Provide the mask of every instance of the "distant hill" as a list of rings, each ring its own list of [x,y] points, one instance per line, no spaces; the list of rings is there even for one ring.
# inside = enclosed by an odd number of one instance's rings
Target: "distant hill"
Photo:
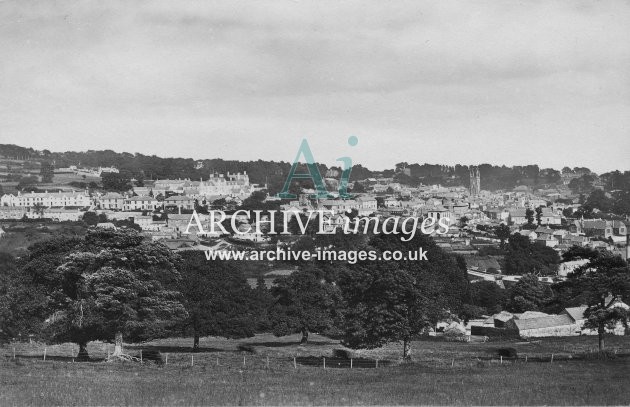
[[[0,144],[0,160],[16,159],[40,163],[45,162],[54,164],[55,168],[68,167],[72,165],[95,168],[112,166],[118,168],[124,176],[141,180],[174,178],[207,179],[212,172],[225,173],[247,172],[252,183],[263,185],[267,184],[271,193],[281,190],[292,163],[261,160],[253,161],[224,160],[219,158],[200,160],[189,158],[167,158],[107,150],[90,150],[83,152],[53,152],[7,144]],[[375,177],[392,178],[392,181],[411,186],[438,184],[446,186],[460,186],[469,187],[469,174],[471,166],[463,165],[448,166],[436,164],[398,163],[394,168],[379,172],[373,171],[360,165],[353,166],[351,181],[362,180]],[[552,188],[562,185],[561,175],[575,170],[566,168],[561,171],[550,168],[541,169],[536,165],[505,167],[482,163],[479,167],[481,178],[481,188],[487,190],[510,190],[519,185],[524,185],[535,188]],[[330,169],[339,169],[318,163],[321,175],[325,174]],[[588,191],[588,182],[594,182],[596,176],[585,180]],[[591,172],[584,168],[575,168],[576,172]],[[582,181],[581,190],[585,187]]]

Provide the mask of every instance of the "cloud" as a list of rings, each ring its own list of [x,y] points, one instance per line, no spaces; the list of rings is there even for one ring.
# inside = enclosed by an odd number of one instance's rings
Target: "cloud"
[[[351,133],[360,135],[364,164],[385,167],[399,161],[475,161],[501,159],[505,164],[520,163],[525,159],[557,166],[565,164],[557,153],[571,144],[576,160],[585,160],[593,167],[622,166],[621,153],[630,147],[627,136],[630,125],[630,57],[630,4],[622,1],[599,2],[561,1],[541,2],[451,1],[429,2],[285,1],[187,2],[155,1],[133,2],[34,2],[4,1],[0,5],[0,51],[9,57],[0,59],[0,118],[8,141],[64,149],[109,145],[167,155],[175,153],[172,143],[151,143],[185,136],[194,145],[217,139],[214,156],[283,159],[289,148],[250,149],[257,136],[276,146],[287,141],[291,146],[308,134],[324,143],[334,143]],[[595,137],[605,140],[607,147],[582,145],[580,141]],[[203,150],[179,145],[176,153],[191,156]],[[385,154],[380,147],[386,134],[388,145],[401,145]],[[610,145],[616,145],[617,162],[599,157],[611,153]],[[529,140],[530,149],[522,150],[523,140]],[[340,155],[331,152],[327,158],[333,160]]]

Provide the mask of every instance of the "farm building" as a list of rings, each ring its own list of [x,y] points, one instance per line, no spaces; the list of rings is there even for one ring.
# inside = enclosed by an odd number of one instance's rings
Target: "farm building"
[[[493,315],[477,326],[471,326],[471,334],[476,335],[529,338],[534,337],[567,336],[588,335],[597,335],[597,329],[584,329],[586,306],[566,308],[560,315],[551,315],[540,312],[530,311],[512,314],[506,311]],[[616,335],[625,335],[625,326],[620,322],[614,329],[606,329],[606,332]],[[626,309],[630,307],[619,300],[615,305]]]
[[[584,328],[584,324],[586,321],[586,317],[583,315],[587,308],[587,306],[583,305],[584,306],[567,308],[561,313],[569,316],[580,329],[581,335],[597,335],[597,329],[588,329]],[[624,335],[626,330],[624,324],[620,322],[612,329],[606,329],[606,333],[611,333],[615,335]],[[613,307],[619,307],[628,310],[630,307],[626,304],[620,301],[616,301]]]
[[[518,319],[514,318],[506,323],[506,329],[516,330],[521,338],[559,336],[571,336],[580,334],[581,329],[569,315],[563,314],[559,315],[549,315],[532,318]]]

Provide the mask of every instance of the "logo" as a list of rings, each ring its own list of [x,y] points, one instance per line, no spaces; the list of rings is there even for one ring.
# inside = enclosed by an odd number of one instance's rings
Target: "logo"
[[[324,181],[320,173],[307,140],[303,139],[300,145],[296,156],[282,190],[277,196],[284,199],[297,199],[296,195],[289,192],[291,182],[295,179],[303,180],[308,179],[312,180],[315,187],[316,193],[311,195],[310,198],[317,199],[334,197],[326,188]],[[341,162],[343,167],[338,189],[339,198],[345,199],[351,197],[348,193],[347,189],[352,168],[352,159],[349,157],[339,157],[336,161]],[[352,148],[358,144],[358,139],[355,135],[348,138],[348,143]],[[297,173],[298,166],[301,162],[305,162],[308,172],[306,173]],[[303,156],[303,161],[300,160]]]

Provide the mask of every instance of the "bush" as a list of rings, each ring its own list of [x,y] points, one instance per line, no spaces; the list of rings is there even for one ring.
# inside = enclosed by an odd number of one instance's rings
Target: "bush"
[[[333,357],[337,358],[346,359],[351,359],[352,357],[352,355],[350,351],[343,349],[334,349],[333,352]]]
[[[517,352],[515,348],[513,348],[509,347],[511,348],[501,348],[497,350],[498,355],[503,357],[516,358],[517,356]]]
[[[148,349],[150,350],[142,350],[142,360],[145,361],[150,361],[154,362],[158,364],[163,364],[164,362],[161,352],[158,350]]]
[[[257,353],[253,346],[249,345],[240,344],[237,346],[237,350],[243,352],[247,352],[253,354]]]

